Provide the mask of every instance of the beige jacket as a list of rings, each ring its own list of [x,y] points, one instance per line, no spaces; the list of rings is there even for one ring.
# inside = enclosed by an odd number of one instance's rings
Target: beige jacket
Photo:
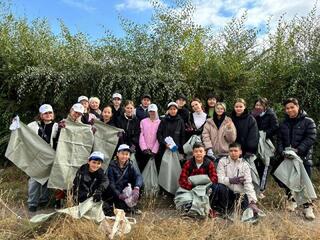
[[[251,172],[249,164],[243,159],[241,158],[235,161],[233,160],[229,157],[224,157],[219,160],[219,162],[217,168],[218,182],[223,184],[230,188],[233,191],[237,193],[243,193],[247,194],[250,203],[251,202],[257,202],[257,199],[253,184],[252,183]],[[242,184],[230,184],[229,182],[229,178],[235,177],[237,176],[244,176],[245,180],[246,181]]]
[[[232,122],[232,126],[229,130],[226,126],[226,121],[228,118],[231,122],[230,118],[226,116],[219,129],[217,127],[212,118],[210,118],[206,121],[202,134],[202,140],[204,144],[206,149],[212,148],[213,152],[218,155],[228,155],[228,152],[229,144],[233,143],[236,139],[237,135],[236,129],[233,123]]]

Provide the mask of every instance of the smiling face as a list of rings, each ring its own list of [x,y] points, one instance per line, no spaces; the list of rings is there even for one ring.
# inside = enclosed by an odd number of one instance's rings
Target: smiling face
[[[88,111],[89,107],[89,102],[87,100],[83,100],[79,102],[81,103],[80,104],[84,107],[85,111]]]
[[[186,104],[186,100],[182,99],[184,98],[180,98],[176,100],[176,104],[177,103],[179,108],[181,108]]]
[[[216,98],[209,98],[208,97],[207,104],[210,108],[214,108],[217,102]]]
[[[198,148],[194,148],[193,151],[193,156],[195,159],[196,163],[202,163],[204,159],[205,153],[206,155],[205,149],[204,147],[200,147]]]
[[[40,114],[40,118],[43,122],[47,123],[45,122],[50,122],[54,119],[54,115],[53,112],[47,112]]]
[[[285,107],[285,112],[288,114],[289,118],[296,118],[298,116],[299,112],[299,105],[297,105],[293,103],[290,102],[286,104]]]
[[[215,112],[218,116],[222,116],[225,111],[224,107],[221,105],[217,105],[215,108]]]
[[[98,160],[99,161],[95,160],[89,160],[88,162],[89,168],[89,172],[94,172],[101,168],[102,164],[102,162]]]
[[[194,112],[202,112],[202,103],[201,103],[197,101],[192,101],[191,104],[191,106]]]
[[[168,114],[173,117],[177,115],[178,109],[174,106],[170,106],[170,108],[168,110]]]
[[[110,120],[112,116],[112,111],[111,107],[107,106],[109,107],[106,107],[103,109],[102,116],[105,121],[108,120]]]
[[[234,110],[235,110],[237,116],[239,116],[243,113],[245,109],[245,105],[241,102],[236,102],[234,106]]]
[[[120,151],[118,152],[117,153],[117,159],[119,163],[120,166],[124,166],[127,161],[129,160],[130,156],[130,152],[128,151]]]
[[[120,107],[121,103],[121,99],[117,97],[115,98],[113,98],[112,101],[114,106],[116,107]]]
[[[259,110],[263,112],[265,111],[265,107],[262,105],[260,101],[257,101],[255,105],[255,109]]]
[[[91,100],[89,104],[91,109],[95,110],[99,109],[99,105],[100,103],[99,102],[95,100]]]
[[[146,108],[151,104],[151,100],[148,98],[143,98],[141,101],[142,106],[145,108]]]
[[[127,104],[125,107],[125,114],[130,117],[133,115],[134,106],[131,104]]]
[[[82,114],[73,110],[72,108],[70,111],[70,114],[71,120],[75,122],[76,121],[82,116]]]

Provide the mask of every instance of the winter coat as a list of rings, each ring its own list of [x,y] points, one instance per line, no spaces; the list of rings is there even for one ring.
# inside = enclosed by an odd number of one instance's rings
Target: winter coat
[[[268,108],[262,116],[259,115],[255,117],[256,121],[257,121],[258,129],[263,131],[266,132],[266,138],[272,140],[273,136],[276,135],[279,125],[278,119],[274,111],[270,108]]]
[[[101,118],[101,113],[102,113],[100,109],[95,110],[91,109],[90,108],[90,113],[94,115],[95,115],[96,118],[99,119]]]
[[[148,118],[148,108],[144,109],[141,105],[137,107],[136,110],[136,116],[138,119],[140,121],[146,118]]]
[[[217,183],[218,180],[215,168],[213,163],[209,158],[205,156],[204,160],[201,166],[198,168],[195,161],[194,157],[186,162],[183,167],[180,175],[179,182],[180,187],[185,188],[183,189],[191,190],[193,187],[192,183],[188,181],[188,177],[191,176],[204,174],[208,175],[212,183]]]
[[[188,133],[188,137],[187,138],[191,137],[192,135],[196,135],[201,136],[203,129],[204,126],[206,122],[206,120],[208,117],[206,113],[204,113],[205,115],[205,120],[201,127],[197,128],[194,121],[194,113],[190,113],[189,121],[188,125],[190,130],[191,129],[193,130],[191,131],[186,132]]]
[[[229,144],[233,143],[236,139],[237,133],[236,129],[233,123],[230,129],[229,130],[226,126],[227,119],[232,120],[228,117],[225,117],[219,129],[217,127],[213,119],[209,118],[206,122],[202,133],[202,140],[204,144],[206,149],[210,149],[211,148],[215,154],[220,155],[227,155],[229,151]]]
[[[116,125],[117,125],[117,121],[120,116],[124,114],[124,110],[121,106],[117,111],[114,107],[113,105],[112,108],[112,118],[115,124]]]
[[[93,173],[89,172],[89,164],[87,163],[80,167],[76,174],[76,176],[73,182],[73,193],[74,197],[79,201],[77,202],[82,202],[93,195],[94,194],[96,190],[98,190],[102,193],[106,190],[109,184],[109,182],[106,174],[105,174],[103,169],[101,168],[94,172]]]
[[[96,115],[92,113],[90,113],[86,112],[88,113],[84,113],[81,118],[81,122],[85,124],[91,124],[92,119],[97,119]]]
[[[313,119],[309,118],[305,112],[301,111],[297,117],[291,120],[287,114],[285,118],[280,125],[278,133],[278,149],[279,153],[282,153],[286,147],[290,147],[294,148],[298,150],[298,154],[304,161],[307,156],[309,161],[311,158],[311,156],[308,156],[312,151],[312,147],[316,140],[316,125]]]
[[[112,160],[109,165],[108,170],[109,186],[114,196],[119,196],[119,194],[121,194],[123,189],[128,186],[128,183],[130,183],[132,187],[137,187],[141,188],[143,184],[143,179],[141,174],[134,166],[132,161],[128,160],[124,168],[122,169],[121,169],[117,160]]]
[[[180,109],[178,109],[178,115],[180,115],[180,116],[184,122],[184,123],[186,126],[189,122],[189,118],[190,110],[189,112],[188,108],[184,107]]]
[[[44,124],[44,122],[36,121],[29,123],[28,126],[29,127],[37,134],[55,149],[56,149],[58,134],[58,124],[53,122],[52,122],[48,124]]]
[[[137,147],[139,144],[140,128],[138,119],[134,116],[131,117],[133,118],[128,118],[123,114],[117,119],[116,123],[116,127],[123,129],[125,131],[122,136],[121,138],[120,136],[119,143],[122,144],[126,144],[130,146],[134,145],[135,146]]]
[[[249,201],[257,202],[257,198],[256,195],[252,181],[251,172],[250,166],[249,166],[248,162],[241,158],[235,161],[233,160],[229,157],[224,157],[219,160],[219,162],[217,167],[218,181],[218,182],[225,185],[234,192],[237,193],[243,193],[247,194]],[[230,184],[229,179],[238,176],[244,176],[245,180],[243,184]]]
[[[177,115],[173,117],[169,115],[166,115],[164,119],[161,120],[157,133],[157,137],[159,144],[163,146],[162,147],[166,146],[165,138],[169,136],[171,136],[178,147],[180,153],[183,153],[183,145],[185,142],[185,133],[184,122],[180,116],[181,115]]]
[[[157,132],[160,124],[160,120],[159,119],[152,121],[148,118],[144,119],[140,122],[140,128],[141,132],[140,133],[139,144],[141,151],[149,149],[154,153],[158,153],[159,147],[159,143],[157,139]]]
[[[240,116],[236,116],[236,114],[233,110],[232,115],[232,120],[237,130],[237,135],[236,142],[240,143],[242,147],[242,150],[244,156],[247,152],[255,154],[257,151],[259,139],[259,132],[257,124],[255,118],[251,115],[249,114],[247,109],[245,109],[244,113]]]

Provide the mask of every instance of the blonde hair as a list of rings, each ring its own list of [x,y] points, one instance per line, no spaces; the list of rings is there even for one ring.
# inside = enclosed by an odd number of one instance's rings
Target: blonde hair
[[[89,104],[94,101],[98,102],[99,106],[100,104],[100,99],[97,97],[90,97],[89,102]]]
[[[125,107],[129,105],[133,105],[131,106],[135,107],[134,102],[130,100],[127,100],[124,105]]]
[[[246,108],[247,104],[246,101],[242,98],[237,98],[234,104],[235,105],[237,103],[242,103]]]

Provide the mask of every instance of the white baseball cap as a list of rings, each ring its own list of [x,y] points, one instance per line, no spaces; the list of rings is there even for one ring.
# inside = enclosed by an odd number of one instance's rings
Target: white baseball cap
[[[51,105],[47,104],[44,104],[40,106],[39,111],[41,114],[48,112],[53,112],[53,109]]]
[[[115,93],[112,95],[112,99],[117,98],[122,99],[122,95],[119,93]]]
[[[172,106],[176,106],[174,107],[178,108],[178,104],[174,102],[170,102],[167,106],[167,110],[168,109]]]
[[[130,147],[126,144],[121,144],[118,148],[117,152],[118,150],[118,152],[123,151],[127,151],[131,152]]]
[[[104,154],[102,152],[98,151],[94,151],[94,153],[93,151],[89,157],[89,160],[98,160],[103,162],[104,160]]]
[[[78,103],[79,103],[84,100],[88,101],[88,97],[84,96],[80,96],[79,98],[78,96]]]
[[[158,110],[158,108],[156,104],[150,104],[148,107],[148,112],[153,111],[157,112]]]
[[[82,104],[78,103],[74,104],[72,107],[73,111],[83,114],[84,112],[84,108]]]

